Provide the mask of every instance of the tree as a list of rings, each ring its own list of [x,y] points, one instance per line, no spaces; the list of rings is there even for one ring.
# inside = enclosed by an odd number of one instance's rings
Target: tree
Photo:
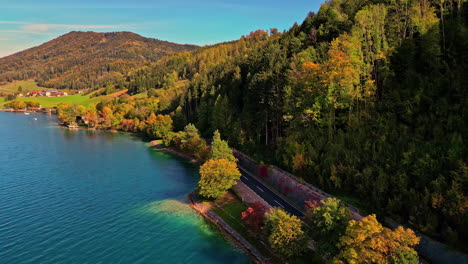
[[[375,215],[369,215],[358,222],[354,220],[350,221],[345,233],[340,239],[338,246],[341,251],[334,259],[334,263],[347,263],[351,264],[366,263],[405,263],[418,264],[417,254],[413,248],[419,243],[419,239],[411,229],[405,229],[400,226],[394,230],[383,227],[377,220]]]
[[[303,230],[303,224],[299,218],[289,214],[283,210],[275,207],[274,209],[267,213],[266,229],[268,233],[268,240],[273,250],[286,257],[291,257],[300,255],[305,249],[305,233]]]
[[[222,140],[220,134],[218,130],[217,129],[214,133],[212,142],[210,156],[209,154],[210,159],[226,159],[230,161],[235,162],[237,161],[233,154],[232,149],[229,148],[228,143],[227,141]]]
[[[172,120],[170,116],[168,115],[155,115],[153,112],[148,118],[146,121],[147,125],[146,130],[147,134],[152,138],[164,138],[168,133],[172,131]]]
[[[173,71],[175,72],[173,72],[165,77],[164,78],[163,84],[163,88],[167,90],[175,87],[176,85],[177,79],[178,81],[178,76],[177,72]]]
[[[328,198],[321,201],[318,206],[312,206],[306,213],[306,223],[308,223],[310,227],[310,231],[312,238],[315,242],[316,247],[322,255],[330,254],[333,256],[337,253],[338,249],[336,245],[339,241],[340,238],[344,233],[349,222],[352,218],[347,206],[337,199],[335,198]]]
[[[69,105],[65,103],[64,103],[57,105],[57,117],[65,124],[71,124],[75,122],[76,120],[76,105]]]
[[[12,108],[16,110],[21,109],[23,109],[27,107],[26,103],[22,101],[14,101],[10,103],[11,107]]]
[[[257,201],[250,205],[245,211],[241,213],[241,219],[243,220],[257,231],[259,231],[260,227],[263,222],[264,218],[267,208],[263,203]]]
[[[184,131],[188,139],[189,138],[196,136],[194,135],[199,135],[199,132],[197,128],[191,123],[190,123],[184,127]]]
[[[177,107],[174,113],[173,119],[174,123],[174,130],[177,131],[183,130],[184,126],[187,124],[187,120],[182,109],[182,107],[178,106],[180,107]]]
[[[241,174],[238,169],[236,163],[225,159],[221,159],[217,160],[208,160],[205,164],[201,166],[200,171],[201,177],[199,181],[198,186],[199,194],[207,198],[219,198],[240,179]]]
[[[107,106],[106,106],[102,109],[101,114],[103,118],[102,121],[102,125],[106,128],[110,128],[112,125],[112,121],[114,117],[113,112],[111,108]]]
[[[81,116],[86,114],[86,107],[82,105],[78,105],[77,107],[76,105],[76,114],[77,116]]]
[[[97,114],[95,109],[93,108],[89,108],[86,113],[85,118],[86,122],[87,120],[88,127],[94,127],[98,124],[99,120],[99,118]]]
[[[185,126],[183,133],[181,133],[182,137],[178,139],[180,143],[182,150],[194,155],[199,161],[204,162],[208,158],[210,150],[209,146],[207,146],[206,142],[200,135],[197,128],[193,124],[189,124]]]
[[[416,252],[412,249],[398,249],[394,252],[396,253],[390,257],[390,264],[419,264],[419,258]]]

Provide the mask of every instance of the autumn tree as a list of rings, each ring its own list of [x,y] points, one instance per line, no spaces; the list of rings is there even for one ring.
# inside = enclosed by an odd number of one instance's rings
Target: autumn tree
[[[88,108],[88,109],[85,116],[85,120],[87,121],[88,127],[96,127],[96,126],[99,122],[99,117],[97,114],[95,109],[93,108]]]
[[[164,138],[171,130],[172,132],[172,120],[170,116],[168,115],[159,115],[161,114],[155,115],[153,112],[148,118],[146,121],[146,134],[152,138]]]
[[[354,220],[350,221],[349,225],[346,229],[345,233],[340,239],[338,246],[341,251],[334,259],[334,263],[347,263],[352,264],[365,263],[408,263],[415,264],[419,263],[414,247],[419,244],[419,239],[411,229],[405,229],[400,226],[394,230],[383,227],[377,220],[375,215],[369,215],[358,222]]]
[[[9,102],[9,106],[12,108],[16,110],[21,109],[23,109],[27,107],[26,103],[22,101],[14,101],[10,103]]]
[[[85,106],[81,105],[77,105],[79,106],[76,106],[76,114],[77,116],[81,116],[85,115],[87,110]]]
[[[175,87],[176,83],[178,79],[178,75],[176,71],[173,72],[169,74],[165,77],[164,76],[163,88],[167,90],[172,88]]]
[[[252,203],[246,210],[241,213],[241,219],[245,221],[246,223],[257,231],[259,231],[264,219],[267,208],[263,203],[257,201],[257,202]]]
[[[112,126],[112,121],[114,117],[114,115],[111,107],[107,106],[104,106],[101,112],[102,118],[102,126],[106,128],[111,128]]]
[[[216,160],[208,160],[205,164],[201,166],[200,171],[201,177],[199,181],[198,186],[199,194],[207,198],[219,198],[240,179],[241,174],[238,169],[236,163],[225,159],[220,159]]]
[[[297,256],[303,253],[305,249],[305,234],[302,221],[298,217],[289,214],[283,210],[278,208],[275,208],[267,213],[266,224],[266,230],[268,234],[268,240],[273,250],[286,257],[290,257]]]
[[[64,103],[57,105],[57,116],[63,123],[67,124],[71,124],[75,122],[77,114],[76,105],[71,105]]]

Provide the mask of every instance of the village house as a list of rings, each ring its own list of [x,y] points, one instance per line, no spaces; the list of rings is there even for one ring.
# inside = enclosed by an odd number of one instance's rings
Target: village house
[[[34,92],[30,92],[29,95],[30,96],[35,97],[36,96],[40,96],[41,94],[41,92],[39,91],[32,91]]]
[[[54,97],[65,96],[69,95],[65,92],[60,91],[56,89],[48,89],[44,91],[42,91],[41,95],[44,96],[49,97]]]

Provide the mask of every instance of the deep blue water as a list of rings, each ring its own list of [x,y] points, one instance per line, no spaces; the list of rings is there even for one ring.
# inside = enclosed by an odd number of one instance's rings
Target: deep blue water
[[[140,139],[127,134],[84,130],[70,130],[56,126],[56,116],[37,114],[28,115],[0,112],[0,263],[10,264],[17,263],[231,263],[249,263],[248,258],[240,251],[225,241],[219,233],[192,210],[186,202],[186,195],[194,189],[198,178],[195,166],[154,150]]]

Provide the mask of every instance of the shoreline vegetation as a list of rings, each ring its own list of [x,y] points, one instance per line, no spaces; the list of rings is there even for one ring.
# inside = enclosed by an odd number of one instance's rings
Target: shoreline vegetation
[[[228,146],[226,141],[222,140],[218,132],[215,132],[210,146],[201,138],[197,129],[190,123],[181,132],[166,132],[162,140],[155,140],[150,142],[150,146],[167,153],[182,158],[200,167],[201,179],[196,191],[198,199],[202,199],[204,205],[208,204],[221,210],[225,216],[222,217],[214,211],[208,214],[212,215],[206,220],[212,221],[218,217],[224,221],[217,224],[223,234],[230,234],[229,240],[234,239],[249,256],[256,262],[264,263],[265,259],[272,263],[281,263],[285,262],[301,263],[305,261],[311,263],[322,263],[327,259],[328,249],[322,252],[318,249],[321,242],[330,246],[330,242],[326,243],[330,238],[331,234],[323,235],[325,240],[313,242],[307,238],[311,229],[310,224],[316,225],[315,228],[320,228],[320,222],[325,220],[312,220],[315,211],[318,219],[322,218],[319,208],[325,207],[323,213],[329,214],[328,210],[336,210],[331,208],[339,208],[335,217],[345,222],[333,224],[343,227],[353,222],[348,207],[336,199],[326,199],[330,204],[313,201],[307,209],[310,219],[307,225],[300,219],[287,213],[280,208],[274,208],[267,210],[262,206],[255,203],[248,205],[243,205],[245,211],[239,211],[238,219],[233,221],[237,217],[230,214],[224,214],[225,210],[216,202],[226,196],[235,183],[235,180],[222,187],[214,187],[210,184],[204,187],[200,184],[204,176],[203,167],[210,162],[215,164],[219,161],[233,162],[235,167],[233,152]],[[375,225],[383,231],[401,233],[396,237],[403,235],[404,243],[408,245],[406,254],[410,254],[411,258],[418,259],[413,247],[420,242],[412,230],[399,227],[394,231],[381,226],[375,219],[375,215],[370,215],[370,225]],[[246,227],[243,234],[231,226],[240,224]],[[212,175],[224,175],[221,167],[207,173],[215,173]],[[251,241],[257,242],[255,248],[248,242],[244,243],[246,236]],[[266,258],[257,251],[259,246],[265,248],[261,251],[268,254]],[[207,194],[200,196],[202,188],[208,188]],[[59,107],[57,113],[60,118],[63,108]],[[331,246],[335,248],[336,239]],[[297,223],[296,226],[290,226],[291,223]],[[70,125],[65,122],[61,125]],[[235,179],[239,179],[240,173]],[[308,219],[306,214],[304,221]],[[383,254],[381,258],[387,258]],[[199,207],[193,208],[198,211]],[[217,181],[223,179],[218,177]],[[222,188],[213,192],[217,188]],[[330,209],[325,209],[328,205]],[[394,245],[398,248],[398,243]],[[327,261],[331,261],[329,256]]]
[[[57,105],[57,116],[65,125],[133,132],[149,139],[161,139],[165,146],[192,156],[201,163],[197,193],[210,202],[219,200],[241,176],[230,146],[243,152],[259,163],[272,164],[297,177],[299,184],[291,183],[283,174],[266,170],[256,173],[267,180],[285,196],[291,198],[305,210],[305,217],[298,218],[280,209],[267,210],[258,204],[252,204],[240,212],[241,206],[227,205],[236,219],[258,233],[273,250],[289,261],[305,254],[313,254],[325,263],[417,263],[419,258],[414,249],[419,242],[410,229],[384,227],[378,222],[390,219],[440,242],[436,247],[421,240],[417,248],[435,263],[465,263],[467,258],[463,253],[452,253],[442,243],[462,252],[468,253],[468,186],[466,104],[468,56],[468,2],[457,0],[432,1],[426,0],[385,1],[379,0],[331,0],[325,2],[318,11],[309,13],[302,23],[282,32],[275,29],[255,31],[236,40],[169,55],[143,67],[125,68],[117,78],[112,78],[112,67],[102,68],[98,75],[81,76],[81,87],[63,85],[64,88],[87,88],[97,102],[85,106],[67,102]],[[9,72],[0,75],[1,82],[24,78],[25,71],[13,66]],[[308,184],[334,196],[324,198],[304,195],[301,188]],[[370,214],[358,222],[350,218],[345,202]],[[28,77],[47,83],[53,75],[26,71]],[[14,108],[36,107],[38,102],[7,101]],[[97,83],[95,77],[106,72],[106,78]],[[95,98],[99,95],[110,95],[117,92],[120,96]],[[236,227],[237,222],[226,221]]]
[[[208,221],[217,227],[226,239],[245,252],[247,256],[249,256],[254,263],[259,263],[263,264],[270,263],[269,259],[277,260],[273,263],[278,263],[279,257],[275,255],[268,249],[270,254],[267,258],[245,239],[243,235],[237,232],[235,228],[231,227],[229,223],[226,222],[226,219],[217,214],[213,208],[216,206],[214,202],[210,202],[199,200],[197,193],[195,191],[187,195],[190,206]],[[148,144],[157,150],[180,158],[200,167],[203,163],[197,160],[195,157],[170,148],[165,147],[162,140],[153,140]],[[233,196],[237,196],[238,194],[233,194],[229,192],[226,194]]]
[[[277,260],[271,263],[280,263],[285,260],[280,257],[268,246],[265,245],[269,242],[262,242],[267,249],[262,251],[271,254],[268,259],[258,253],[257,249],[247,242],[247,244],[242,241],[247,241],[244,237],[246,233],[241,234],[231,227],[231,230],[226,230],[226,226],[230,226],[228,223],[232,215],[225,215],[224,218],[218,215],[215,211],[211,210],[211,217],[205,214],[207,212],[199,212],[210,222],[217,221],[213,219],[218,217],[224,221],[224,224],[216,224],[216,225],[226,237],[228,240],[232,241],[248,254],[255,262],[266,263],[263,261],[272,259]],[[186,160],[195,165],[200,166],[204,165],[202,161],[207,159],[206,148],[204,153],[195,155],[189,152],[182,152],[172,147],[166,147],[165,144],[179,144],[177,148],[180,148],[181,138],[177,138],[177,133],[168,132],[169,136],[164,138],[166,139],[150,141],[149,145],[158,150],[166,153]],[[73,129],[73,128],[90,129],[108,131],[123,132],[137,135],[141,135],[141,133],[137,133],[100,127],[90,127],[83,124],[79,125],[73,123],[71,124],[64,122],[58,124],[65,127]],[[192,132],[197,139],[195,141],[203,140],[197,136],[198,132],[194,126]],[[214,200],[207,200],[210,204],[219,208],[221,207],[212,201]],[[195,210],[199,211],[201,209],[197,205],[191,204],[191,205]],[[199,146],[197,150],[197,146],[191,146],[197,151],[200,151]],[[200,144],[204,147],[206,143],[197,142],[196,144]],[[324,260],[316,260],[316,262],[311,263],[320,263]],[[308,256],[310,262],[314,255]],[[304,261],[299,259],[298,263],[302,263]],[[318,206],[315,204],[311,206],[312,208]],[[297,262],[297,260],[292,260],[293,264]],[[463,259],[465,256],[459,256]],[[232,154],[232,150],[228,150]],[[398,225],[394,225],[395,229]],[[240,236],[243,240],[239,240]],[[311,248],[315,248],[315,246],[311,246]],[[253,238],[258,240],[258,237]],[[54,112],[59,115],[60,113]],[[201,204],[207,203],[206,201]],[[34,112],[40,112],[39,110]],[[227,141],[226,143],[225,142],[227,148]],[[189,201],[192,203],[192,200]]]

